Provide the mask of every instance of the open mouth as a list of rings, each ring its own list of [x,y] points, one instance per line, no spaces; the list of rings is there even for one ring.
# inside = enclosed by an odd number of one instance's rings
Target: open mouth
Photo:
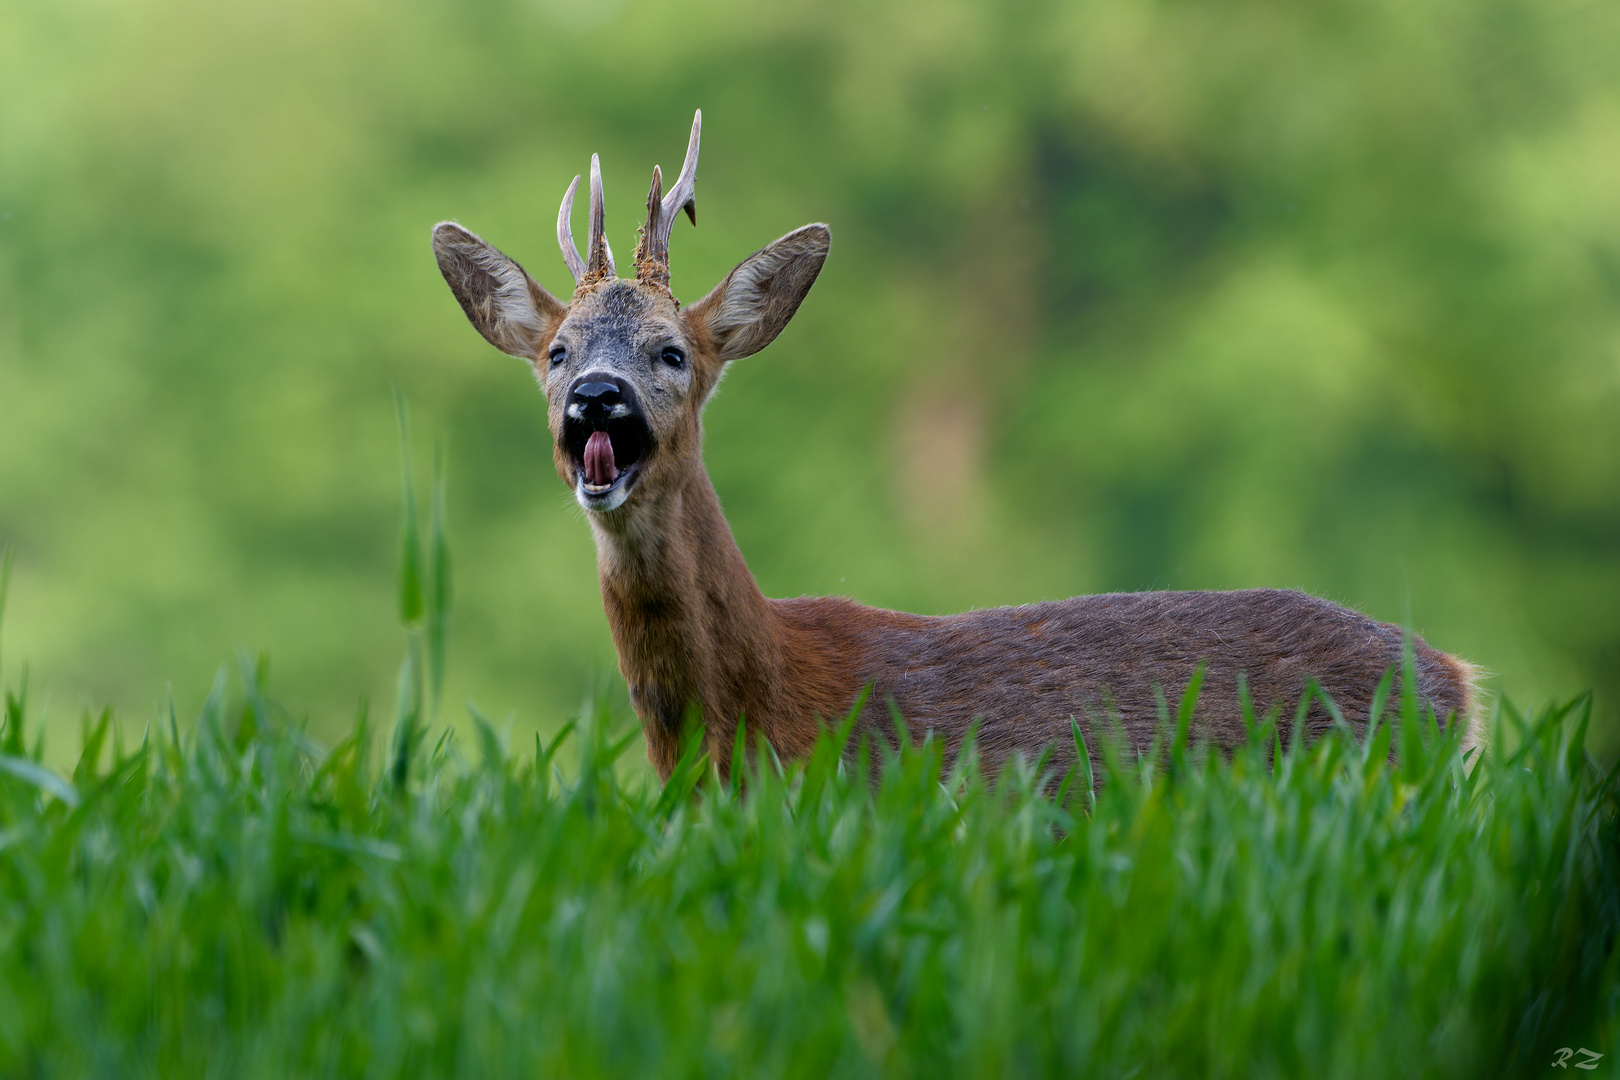
[[[608,510],[621,505],[636,477],[650,444],[650,430],[641,416],[621,406],[613,411],[624,414],[603,419],[567,418],[564,429],[564,441],[575,467],[577,492],[582,503],[589,509]]]

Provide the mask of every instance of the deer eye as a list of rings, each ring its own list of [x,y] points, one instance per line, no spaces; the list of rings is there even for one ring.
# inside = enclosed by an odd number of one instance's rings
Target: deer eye
[[[679,369],[684,365],[686,358],[684,353],[676,347],[665,347],[661,353],[661,360],[672,368]]]
[[[566,349],[560,345],[551,349],[548,355],[551,364],[555,366],[561,363],[566,355]]]

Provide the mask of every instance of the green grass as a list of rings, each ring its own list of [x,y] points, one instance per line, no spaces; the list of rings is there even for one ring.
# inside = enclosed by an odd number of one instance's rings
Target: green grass
[[[246,664],[234,693],[222,679],[188,735],[169,717],[129,748],[105,717],[87,728],[82,759],[66,780],[40,766],[21,693],[8,694],[0,757],[0,1075],[423,1076],[857,1075],[1454,1076],[1542,1072],[1559,1045],[1613,1051],[1620,893],[1616,785],[1581,749],[1589,702],[1549,709],[1527,724],[1507,707],[1495,749],[1469,771],[1451,738],[1429,728],[1412,707],[1365,745],[1337,736],[1280,751],[1269,725],[1228,761],[1168,741],[1160,761],[1125,759],[1110,745],[1094,801],[1081,778],[1016,767],[990,782],[969,761],[947,770],[931,743],[891,758],[876,789],[853,780],[830,733],[806,763],[756,762],[739,789],[691,755],[668,787],[625,784],[613,764],[634,741],[600,708],[545,746],[509,747],[481,720],[472,746],[447,733],[429,742],[404,727],[377,753],[363,715],[348,740],[324,750],[266,698],[259,669]]]
[[[193,725],[163,715],[130,747],[107,712],[85,725],[81,758],[69,778],[48,770],[23,686],[7,692],[0,734],[0,1076],[898,1076],[1331,1077],[1542,1075],[1560,1046],[1611,1054],[1620,1012],[1620,784],[1585,752],[1589,697],[1527,719],[1503,704],[1489,752],[1473,760],[1406,696],[1398,719],[1358,743],[1344,727],[1309,747],[1290,743],[1275,717],[1252,721],[1250,742],[1227,758],[1186,743],[1197,686],[1165,720],[1162,746],[1141,759],[1101,740],[1102,773],[1057,775],[1037,761],[983,777],[971,753],[950,764],[928,739],[897,754],[828,731],[806,762],[737,753],[747,766],[722,780],[693,743],[666,787],[620,765],[636,745],[634,721],[597,704],[547,743],[515,747],[473,710],[466,742],[436,719],[451,582],[439,483],[421,531],[409,473],[399,602],[409,641],[387,738],[360,712],[349,737],[326,749],[267,695],[264,664],[244,663],[233,687],[222,674]],[[884,756],[881,783],[866,784],[868,752]]]

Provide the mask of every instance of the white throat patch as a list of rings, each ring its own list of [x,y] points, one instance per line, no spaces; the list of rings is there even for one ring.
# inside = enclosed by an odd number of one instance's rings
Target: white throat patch
[[[576,479],[574,492],[576,501],[584,510],[603,513],[618,509],[628,497],[628,487],[622,482],[608,491],[600,494],[593,494],[587,491],[584,478],[581,474]]]

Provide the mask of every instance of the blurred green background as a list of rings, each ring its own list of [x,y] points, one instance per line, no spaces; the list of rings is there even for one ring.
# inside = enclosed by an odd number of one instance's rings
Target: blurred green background
[[[434,268],[428,229],[452,216],[503,248],[563,296],[570,285],[551,233],[562,189],[601,152],[614,246],[628,254],[653,163],[677,169],[694,106],[706,115],[696,229],[679,224],[673,243],[676,293],[695,299],[747,253],[808,220],[830,222],[836,243],[822,279],[782,340],[733,370],[707,414],[708,462],[739,542],[767,594],[842,593],[872,603],[932,613],[1121,589],[1297,586],[1415,628],[1495,673],[1491,686],[1526,701],[1593,688],[1613,748],[1620,675],[1620,7],[1567,0],[1388,0],[1305,3],[707,3],[379,0],[234,4],[182,0],[14,0],[0,8],[0,542],[17,553],[4,659],[13,680],[23,662],[58,729],[107,701],[139,726],[171,686],[184,717],[239,648],[270,654],[278,695],[309,710],[316,734],[344,729],[362,695],[386,713],[402,644],[393,592],[399,516],[393,387],[413,406],[420,477],[437,442],[446,446],[456,588],[447,717],[468,697],[518,729],[551,728],[614,669],[587,528],[551,469],[541,398],[525,365],[497,354],[470,329]]]

